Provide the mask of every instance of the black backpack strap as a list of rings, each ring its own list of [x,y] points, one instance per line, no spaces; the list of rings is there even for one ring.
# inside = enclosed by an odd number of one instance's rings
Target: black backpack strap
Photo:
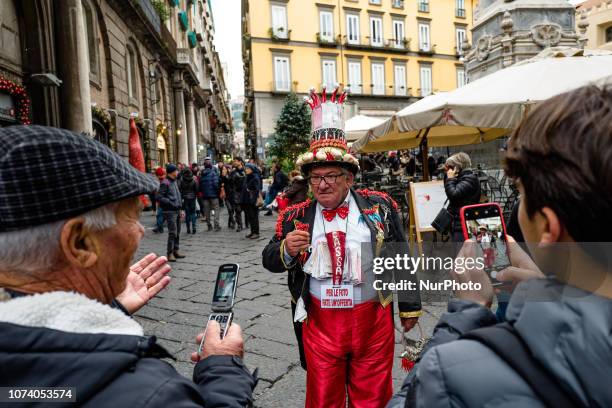
[[[498,325],[477,329],[466,333],[460,338],[477,341],[491,349],[528,383],[532,390],[547,407],[561,408],[584,407],[583,402],[572,392],[563,388],[539,362],[533,358],[531,353],[512,325],[507,322]]]

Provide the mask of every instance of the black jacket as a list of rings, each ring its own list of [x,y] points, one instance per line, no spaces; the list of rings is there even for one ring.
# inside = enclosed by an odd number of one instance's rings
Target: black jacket
[[[179,188],[181,195],[184,200],[195,200],[197,196],[198,188],[196,181],[191,171],[184,173],[179,183]]]
[[[0,323],[0,385],[7,387],[75,387],[77,403],[64,404],[54,403],[53,406],[114,407],[244,407],[250,402],[255,380],[238,357],[226,356],[212,356],[195,365],[193,382],[183,377],[169,364],[161,359],[169,356],[168,352],[156,343],[155,337],[123,335],[73,333],[38,327],[29,327],[8,323]]]
[[[274,173],[273,180],[273,182],[270,189],[278,193],[282,191],[288,184],[288,178],[282,170],[278,170],[278,171]]]
[[[158,200],[163,211],[179,211],[182,205],[182,200],[180,191],[178,187],[178,181],[170,178],[166,177],[160,184],[158,195]]]
[[[465,205],[479,204],[481,194],[480,183],[477,175],[470,170],[462,170],[455,178],[448,178],[445,174],[444,185],[446,195],[449,201],[447,209],[449,213],[453,216],[453,223],[450,231],[461,231],[460,209]]]
[[[242,203],[242,192],[245,187],[246,183],[246,175],[244,169],[233,169],[229,176],[229,183],[231,187],[231,192],[226,191],[227,198],[231,203],[238,204]]]
[[[297,300],[302,297],[307,310],[309,301],[309,276],[302,271],[303,263],[299,262],[292,264],[290,269],[286,269],[281,250],[281,244],[287,234],[295,229],[295,221],[308,224],[311,237],[314,224],[314,218],[316,214],[316,202],[308,200],[287,208],[282,214],[283,219],[279,218],[275,235],[264,249],[262,255],[263,266],[271,272],[280,273],[288,272],[288,284],[292,301],[292,309],[294,313]],[[387,247],[384,243],[402,243],[406,242],[401,222],[397,212],[397,205],[388,195],[367,190],[352,191],[353,197],[361,211],[379,205],[379,213],[383,222],[384,240],[379,256],[384,257],[395,257],[399,248]],[[421,313],[421,304],[420,295],[418,291],[398,291],[398,306],[401,317],[418,317]],[[377,278],[385,282],[405,280],[417,282],[417,274],[410,274],[405,271],[387,270]],[[301,337],[301,323],[293,323],[300,349],[300,355],[302,367],[306,368]],[[376,238],[377,232],[373,222],[365,215],[364,220],[371,232],[372,253],[375,254]],[[379,298],[385,307],[392,302],[393,293],[389,291],[379,291]],[[409,250],[407,245],[400,250],[404,253]]]
[[[241,197],[241,203],[255,205],[258,197],[261,191],[261,181],[257,173],[253,172],[253,173],[246,175],[246,182],[243,187]]]

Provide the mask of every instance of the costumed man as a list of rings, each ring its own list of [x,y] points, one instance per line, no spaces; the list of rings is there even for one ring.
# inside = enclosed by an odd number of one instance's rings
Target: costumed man
[[[384,407],[392,395],[392,371],[395,341],[392,306],[393,294],[383,284],[403,279],[416,282],[416,275],[394,269],[374,272],[373,257],[394,257],[409,250],[397,211],[397,205],[387,194],[368,190],[352,190],[354,178],[359,169],[358,160],[347,152],[342,107],[347,93],[340,95],[337,88],[329,98],[324,89],[320,96],[312,90],[306,101],[312,109],[312,137],[309,151],[300,156],[296,163],[308,181],[315,199],[290,206],[279,215],[275,235],[263,251],[263,264],[266,269],[278,273],[288,271],[288,283],[292,298],[292,309],[302,365],[307,371],[306,407],[345,407],[347,396],[350,406],[362,408]],[[421,313],[420,295],[417,290],[399,292],[398,308],[404,330],[411,330]]]

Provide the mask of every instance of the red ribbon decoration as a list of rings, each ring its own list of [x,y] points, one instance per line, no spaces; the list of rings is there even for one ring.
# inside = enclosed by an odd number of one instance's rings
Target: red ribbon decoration
[[[341,285],[344,267],[345,251],[346,233],[342,231],[332,231],[332,232],[325,233],[332,262],[332,271],[333,285],[337,286]]]
[[[341,219],[345,219],[348,215],[349,211],[349,208],[347,204],[344,205],[339,207],[335,209],[330,210],[324,209],[323,208],[322,213],[326,221],[331,222],[337,214]]]

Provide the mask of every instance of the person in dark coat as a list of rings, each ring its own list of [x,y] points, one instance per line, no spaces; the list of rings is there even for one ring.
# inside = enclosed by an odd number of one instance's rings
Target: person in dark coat
[[[179,190],[180,190],[183,202],[183,208],[185,211],[185,220],[188,234],[196,234],[197,224],[196,201],[197,198],[198,188],[192,172],[190,169],[184,169],[179,184]]]
[[[247,217],[251,231],[245,238],[258,239],[259,237],[259,226],[258,209],[256,205],[257,200],[261,192],[261,184],[259,175],[260,173],[255,165],[250,163],[246,165],[246,182],[242,191],[241,198],[242,205]]]
[[[140,223],[141,207],[139,196],[157,190],[158,182],[150,175],[140,172],[106,146],[90,138],[62,129],[39,126],[11,126],[0,130],[0,201],[3,205],[0,233],[0,370],[0,385],[14,389],[63,387],[71,389],[71,402],[57,405],[41,399],[26,406],[123,407],[244,407],[252,403],[252,391],[257,380],[243,364],[243,342],[239,326],[233,323],[225,338],[221,341],[217,322],[211,322],[207,328],[203,352],[192,354],[193,381],[178,373],[165,359],[172,357],[154,337],[145,335],[141,324],[130,316],[170,283],[170,267],[165,257],[150,254],[130,267],[131,261],[146,231]],[[24,163],[24,157],[28,157],[28,168],[34,172],[14,172]],[[192,350],[196,350],[202,333],[193,339]],[[63,154],[49,154],[49,145]],[[39,175],[44,172],[46,178],[42,183]],[[51,189],[62,194],[46,194]],[[23,406],[15,401],[6,405]]]
[[[235,157],[232,163],[233,168],[230,174],[229,178],[231,186],[231,194],[229,198],[233,205],[234,213],[234,219],[236,223],[236,232],[240,232],[243,228],[242,215],[243,210],[242,207],[242,192],[245,187],[246,181],[246,176],[244,168],[244,160],[240,157]],[[246,228],[246,220],[244,225]],[[246,213],[245,215],[245,221],[246,219]]]
[[[464,206],[474,204],[478,204],[480,201],[481,191],[478,177],[471,169],[471,161],[469,156],[465,152],[460,152],[449,157],[446,161],[445,168],[444,187],[448,201],[448,205],[447,209],[453,218],[450,233],[452,242],[463,242],[464,240],[460,217],[460,209]]]
[[[168,227],[167,254],[169,261],[173,262],[177,259],[186,257],[179,252],[181,224],[181,217],[182,199],[177,180],[179,172],[178,168],[173,164],[166,165],[166,178],[161,182],[158,194],[160,205],[163,211],[164,217]]]
[[[235,222],[234,213],[235,213],[233,201],[230,200],[233,194],[233,188],[230,179],[230,172],[231,167],[228,165],[222,167],[221,171],[220,180],[221,185],[220,190],[220,198],[225,204],[225,206],[228,212],[228,229],[234,229],[236,223]]]
[[[213,229],[213,225],[211,223],[211,211],[214,212],[214,231],[220,231],[221,229],[219,222],[219,204],[220,182],[220,175],[217,168],[212,165],[211,159],[207,157],[204,163],[204,167],[201,171],[199,183],[199,187],[204,203],[204,208],[207,225],[209,231]]]
[[[273,181],[271,185],[268,190],[264,204],[266,206],[273,202],[277,195],[283,191],[287,187],[289,180],[286,174],[282,170],[282,166],[278,163],[273,163],[272,165]],[[264,215],[272,215],[272,211],[269,209]]]

